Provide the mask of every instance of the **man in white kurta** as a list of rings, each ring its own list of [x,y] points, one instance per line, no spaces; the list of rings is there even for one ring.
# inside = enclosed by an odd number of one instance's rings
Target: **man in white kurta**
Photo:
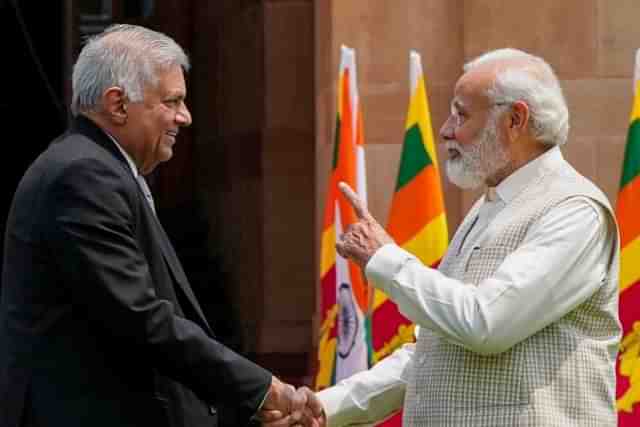
[[[485,195],[476,202],[459,227],[438,270],[431,269],[395,244],[347,187],[342,189],[359,212],[360,221],[344,234],[337,244],[338,252],[360,264],[371,283],[389,295],[403,314],[418,325],[417,342],[404,346],[372,368],[319,393],[330,426],[371,424],[402,408],[404,426],[615,426],[615,359],[621,331],[617,316],[619,247],[617,230],[609,202],[599,189],[565,162],[559,148],[568,138],[568,111],[556,76],[545,61],[511,48],[488,53],[468,64],[455,89],[451,115],[439,131],[448,151],[447,173],[450,180],[462,188],[486,187]]]

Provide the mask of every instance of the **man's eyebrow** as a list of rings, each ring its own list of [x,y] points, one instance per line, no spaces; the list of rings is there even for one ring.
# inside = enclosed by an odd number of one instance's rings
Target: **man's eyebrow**
[[[165,98],[170,99],[179,99],[183,100],[186,98],[186,94],[184,92],[178,91],[174,91],[168,93]]]

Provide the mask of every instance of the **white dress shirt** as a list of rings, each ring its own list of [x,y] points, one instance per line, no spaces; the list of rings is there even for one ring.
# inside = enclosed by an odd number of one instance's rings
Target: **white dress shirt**
[[[125,158],[126,161],[135,177],[137,178],[139,174],[137,167],[134,162],[130,155],[124,150],[113,136],[109,133],[105,131],[107,135],[115,145],[117,148]]]
[[[150,189],[146,180],[142,174],[140,174],[133,160],[129,154],[124,150],[113,136],[107,132],[105,132],[125,158],[125,159],[138,183],[141,190],[153,212],[156,213],[154,200]]]
[[[422,264],[418,259],[394,244],[385,245],[377,251],[367,264],[365,274],[372,284],[386,293],[398,306],[400,311],[419,327],[431,329],[451,342],[478,353],[489,354],[503,352],[570,312],[593,294],[605,279],[616,229],[610,224],[602,207],[596,202],[585,197],[575,197],[559,204],[532,226],[521,245],[503,261],[495,273],[475,287],[450,278]],[[397,389],[404,393],[405,375],[410,372],[412,357],[429,357],[415,354],[413,345],[406,345],[368,371],[360,373],[319,394],[332,426],[347,425],[353,421],[370,422],[401,407],[391,389]],[[462,245],[480,246],[486,237],[489,223],[542,169],[547,162],[562,161],[562,154],[556,146],[519,169],[495,187],[495,201],[484,200],[474,224]],[[376,414],[364,414],[370,402],[375,402]]]

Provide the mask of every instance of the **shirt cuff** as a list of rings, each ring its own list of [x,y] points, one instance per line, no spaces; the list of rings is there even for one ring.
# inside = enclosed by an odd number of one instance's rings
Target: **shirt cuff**
[[[328,427],[345,425],[348,424],[351,418],[360,411],[349,395],[349,389],[340,385],[336,385],[317,392],[317,396],[323,407]]]
[[[370,259],[365,267],[365,274],[367,278],[375,287],[379,288],[389,295],[391,283],[396,275],[401,269],[407,261],[417,259],[413,255],[401,248],[395,244],[389,243],[378,249]]]
[[[253,416],[250,419],[250,421],[256,421],[256,422],[260,421],[259,416],[260,412],[262,409],[271,391],[271,388],[269,387],[266,392],[262,400]]]

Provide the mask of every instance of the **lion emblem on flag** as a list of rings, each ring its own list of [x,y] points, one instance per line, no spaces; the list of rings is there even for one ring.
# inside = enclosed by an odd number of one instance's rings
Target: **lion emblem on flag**
[[[640,322],[635,322],[632,329],[624,338],[620,346],[619,365],[619,375],[629,378],[629,386],[622,396],[617,400],[616,405],[618,411],[623,411],[629,413],[633,412],[633,405],[640,402]]]

